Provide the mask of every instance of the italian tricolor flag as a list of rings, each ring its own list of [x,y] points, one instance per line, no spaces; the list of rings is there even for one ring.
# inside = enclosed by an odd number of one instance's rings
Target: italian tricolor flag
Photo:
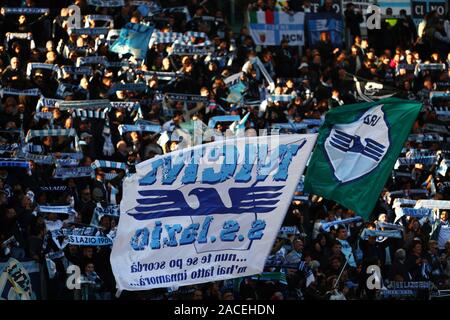
[[[261,45],[265,46],[270,45],[280,45],[281,40],[285,38],[289,40],[289,45],[304,45],[304,12],[298,12],[292,15],[281,11],[264,11],[260,10],[258,11],[248,11],[248,27],[251,35],[256,45]]]
[[[266,10],[268,11],[264,11],[261,10],[257,11],[249,11],[249,29],[255,44],[260,45],[275,45],[274,23],[275,25],[275,14],[279,14],[277,12]]]
[[[267,11],[258,10],[260,11],[250,11],[249,14],[249,20],[250,24],[274,24],[274,11],[265,10]]]

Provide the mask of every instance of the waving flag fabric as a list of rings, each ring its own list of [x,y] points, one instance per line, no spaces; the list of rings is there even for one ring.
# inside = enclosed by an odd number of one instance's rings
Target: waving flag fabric
[[[230,139],[180,150],[142,162],[136,166],[136,174],[125,179],[123,200],[120,209],[120,221],[111,256],[111,264],[119,289],[134,290],[144,290],[161,287],[181,286],[253,275],[261,273],[274,240],[277,235],[297,185],[316,139],[316,135],[294,135],[266,136]]]
[[[131,23],[127,23],[124,28],[121,29],[120,34],[117,40],[110,46],[110,51],[115,52],[121,54],[125,54],[130,53],[137,59],[145,59],[147,51],[149,46],[149,42],[154,28],[150,27],[140,24]]]
[[[310,161],[305,179],[305,192],[320,195],[328,199],[333,200],[354,211],[359,215],[367,218],[371,212],[390,174],[421,108],[420,103],[394,98],[390,98],[372,102],[342,106],[331,110],[326,114],[325,123],[320,129],[318,141]]]

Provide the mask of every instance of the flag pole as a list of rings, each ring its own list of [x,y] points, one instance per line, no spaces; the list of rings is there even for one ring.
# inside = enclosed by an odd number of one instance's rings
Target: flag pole
[[[348,260],[346,256],[346,261],[337,279],[336,280],[335,285],[334,283],[333,289],[336,289],[337,285],[339,282],[340,278],[342,275],[345,268],[348,263]]]

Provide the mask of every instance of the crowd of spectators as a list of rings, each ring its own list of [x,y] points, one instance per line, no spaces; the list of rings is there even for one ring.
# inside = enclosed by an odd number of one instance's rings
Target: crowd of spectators
[[[351,4],[345,8],[344,17],[348,34],[341,48],[334,47],[325,32],[315,46],[293,47],[285,40],[277,46],[256,46],[246,25],[236,34],[217,1],[187,1],[187,11],[168,11],[146,16],[139,6],[127,0],[122,7],[98,7],[89,5],[87,0],[29,0],[23,1],[5,0],[0,3],[3,8],[24,6],[50,9],[47,13],[11,14],[2,9],[0,16],[0,69],[2,93],[0,105],[0,149],[2,158],[20,158],[24,147],[31,147],[24,154],[53,155],[53,164],[39,163],[36,156],[29,159],[29,169],[0,167],[0,262],[12,257],[21,261],[34,260],[42,266],[47,299],[115,299],[115,283],[109,260],[112,248],[68,245],[61,248],[51,236],[51,230],[72,227],[89,227],[96,218],[94,211],[100,204],[103,208],[121,204],[123,177],[132,173],[135,164],[185,146],[178,133],[194,121],[208,122],[213,116],[250,114],[245,124],[245,135],[255,135],[280,123],[301,123],[306,119],[322,120],[326,110],[361,101],[356,91],[354,78],[380,83],[399,97],[424,102],[424,107],[412,129],[412,134],[428,134],[437,139],[408,140],[404,151],[423,150],[436,156],[434,163],[402,165],[398,170],[410,174],[389,179],[370,220],[322,228],[324,223],[354,217],[358,214],[313,194],[293,201],[282,226],[296,226],[294,233],[280,233],[269,258],[291,264],[305,264],[315,277],[311,283],[309,274],[298,269],[268,266],[267,271],[284,271],[287,281],[271,280],[263,281],[253,277],[216,282],[170,290],[166,289],[122,293],[121,299],[206,299],[215,300],[246,299],[375,299],[380,297],[379,290],[367,290],[367,266],[380,265],[383,280],[402,282],[413,281],[431,281],[437,289],[450,289],[450,239],[448,211],[435,209],[435,219],[397,218],[389,192],[401,190],[411,199],[426,198],[450,201],[449,173],[438,169],[445,163],[450,132],[433,107],[450,107],[446,96],[432,100],[433,91],[448,92],[450,88],[450,16],[439,16],[436,11],[428,13],[417,27],[404,11],[400,13],[394,26],[383,18],[380,30],[371,30],[363,36],[360,27],[363,17]],[[119,55],[108,50],[112,42],[104,36],[68,33],[68,24],[75,11],[67,8],[73,4],[78,5],[82,17],[89,15],[110,15],[115,29],[120,29],[128,22],[150,24],[160,33],[192,31],[206,33],[209,39],[190,37],[191,44],[209,40],[215,51],[207,55],[171,55],[171,43],[154,43],[142,62],[129,55]],[[67,101],[107,99],[112,102],[139,102],[140,109],[110,108],[105,117],[76,117],[69,111],[44,102],[41,97]],[[93,177],[54,178],[58,157],[77,152],[83,153],[77,164],[81,167],[91,166],[97,159],[125,163],[128,170],[96,168]],[[260,0],[249,6],[249,10],[309,11],[310,1],[289,1],[281,5],[271,0]],[[401,225],[403,239],[360,237],[363,228],[380,229],[380,222]],[[268,82],[255,62],[258,58],[276,84],[271,95],[292,95],[289,101],[268,101],[265,108],[259,107],[267,92]],[[66,288],[67,268],[72,264],[79,266],[85,279],[82,293]],[[100,235],[112,235],[119,221],[117,216],[104,214],[94,226]],[[65,72],[63,66],[78,67],[83,58],[89,56],[105,56],[107,63],[90,63],[88,72],[80,74]],[[77,136],[37,136],[24,143],[28,130],[75,129]],[[151,132],[121,132],[120,125],[141,124],[159,125],[168,138],[161,141],[162,134]],[[230,87],[224,80],[241,71],[239,79],[245,88],[240,102],[232,101]],[[73,219],[63,214],[36,212],[37,205],[72,206],[76,213]],[[163,96],[167,93],[199,95],[205,98],[203,102],[173,101]],[[204,143],[222,138],[231,123],[218,123]],[[144,84],[145,90],[112,90],[116,84]],[[27,67],[31,62],[57,65],[61,72],[38,67],[28,72]],[[81,25],[103,28],[105,22],[83,20]],[[326,0],[320,12],[332,12],[332,1]],[[14,93],[37,88],[42,96]],[[185,6],[181,2],[167,1],[163,7]],[[295,132],[317,132],[317,124]],[[61,251],[65,254],[51,260],[49,254]],[[420,188],[424,193],[407,193]],[[422,65],[443,66],[428,69]],[[112,62],[125,61],[121,66]],[[38,110],[38,100],[44,103]],[[25,33],[27,37],[13,37]]]

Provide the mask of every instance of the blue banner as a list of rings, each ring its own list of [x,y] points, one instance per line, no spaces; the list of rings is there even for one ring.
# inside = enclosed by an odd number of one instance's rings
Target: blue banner
[[[127,23],[124,28],[121,29],[119,37],[110,47],[110,51],[121,54],[125,54],[130,53],[137,59],[145,59],[145,58],[149,45],[150,38],[153,32],[154,27],[149,27],[141,24]]]
[[[344,40],[343,38],[344,30],[344,25],[342,17],[338,14],[334,13],[316,13],[312,14],[308,13],[310,14],[306,14],[306,20],[308,40],[310,46],[314,46],[320,41],[320,37],[321,33],[325,32],[329,34],[333,47],[337,47],[342,48]]]

